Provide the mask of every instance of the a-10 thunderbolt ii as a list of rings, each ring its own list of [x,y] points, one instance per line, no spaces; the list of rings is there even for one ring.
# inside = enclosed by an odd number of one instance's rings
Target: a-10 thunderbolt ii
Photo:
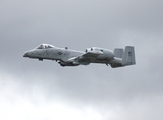
[[[88,65],[91,63],[99,63],[109,65],[113,68],[127,66],[136,64],[135,55],[135,51],[133,46],[126,46],[124,50],[120,48],[118,48],[114,49],[114,52],[110,50],[96,47],[88,48],[87,48],[85,52],[68,49],[67,47],[63,48],[56,47],[52,45],[46,44],[42,44],[40,45],[34,49],[26,52],[25,53],[23,56],[24,57],[34,58],[39,60],[42,61],[45,59],[51,60],[55,60],[62,66],[73,66],[84,65]]]

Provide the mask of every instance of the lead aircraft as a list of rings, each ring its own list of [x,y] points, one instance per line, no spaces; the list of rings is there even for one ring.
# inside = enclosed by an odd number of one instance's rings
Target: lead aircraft
[[[102,48],[97,47],[87,48],[85,52],[68,49],[67,47],[63,48],[56,47],[52,45],[48,44],[42,44],[40,45],[34,49],[26,52],[25,53],[23,56],[23,57],[27,57],[37,59],[41,61],[42,61],[45,59],[51,60],[55,60],[62,66],[73,66],[84,65],[88,65],[91,63],[99,63],[109,65],[113,68],[127,66],[136,64],[135,55],[135,51],[133,46],[126,46],[124,50],[120,48],[118,48],[114,49],[114,52],[110,50]]]

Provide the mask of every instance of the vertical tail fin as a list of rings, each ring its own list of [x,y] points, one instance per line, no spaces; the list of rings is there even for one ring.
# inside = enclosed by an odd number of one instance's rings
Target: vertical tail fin
[[[122,65],[124,66],[128,65],[132,65],[136,64],[135,55],[135,51],[134,47],[130,46],[126,46],[122,57]]]
[[[123,49],[117,48],[116,49],[115,47],[114,52],[115,57],[120,58],[122,58],[123,54]]]

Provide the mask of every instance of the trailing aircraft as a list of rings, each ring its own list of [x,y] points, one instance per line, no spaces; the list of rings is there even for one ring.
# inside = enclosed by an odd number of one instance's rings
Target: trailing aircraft
[[[116,48],[115,47],[114,52],[110,50],[102,48],[96,47],[87,48],[85,51],[85,52],[68,49],[67,47],[63,48],[56,47],[52,45],[48,44],[42,44],[32,50],[27,51],[23,56],[24,57],[33,58],[42,61],[45,59],[50,60],[55,60],[62,66],[73,66],[84,65],[88,65],[91,63],[99,63],[109,65],[113,68],[127,66],[136,64],[135,55],[135,50],[133,46],[126,46],[124,50],[120,48]]]

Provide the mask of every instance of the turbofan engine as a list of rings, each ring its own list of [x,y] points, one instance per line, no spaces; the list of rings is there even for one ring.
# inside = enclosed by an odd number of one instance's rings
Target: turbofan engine
[[[99,53],[101,54],[96,58],[99,59],[104,59],[108,60],[113,58],[115,56],[113,52],[107,49],[100,48],[96,47],[91,47],[93,48],[87,48],[85,52],[87,53],[88,52],[92,52],[97,53],[95,52]]]

